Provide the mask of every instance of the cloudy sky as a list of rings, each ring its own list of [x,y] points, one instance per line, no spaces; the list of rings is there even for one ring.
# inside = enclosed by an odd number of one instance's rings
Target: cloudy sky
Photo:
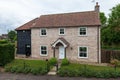
[[[107,17],[110,12],[110,9],[116,5],[120,3],[120,0],[0,0],[0,34],[7,33],[7,31],[12,30],[35,18],[40,16],[41,15],[48,14],[65,13],[74,12],[78,12],[85,11],[94,10],[95,3],[98,2],[99,2],[100,7],[100,11],[105,13]]]

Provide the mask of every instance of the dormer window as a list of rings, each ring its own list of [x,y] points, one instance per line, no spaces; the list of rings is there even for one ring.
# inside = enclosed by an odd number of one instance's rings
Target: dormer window
[[[65,33],[65,28],[59,28],[59,35],[64,35]]]

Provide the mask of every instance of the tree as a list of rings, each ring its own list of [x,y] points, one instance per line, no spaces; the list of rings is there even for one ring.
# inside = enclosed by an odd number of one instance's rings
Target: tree
[[[111,10],[111,14],[109,15],[108,24],[109,22],[109,27],[114,28],[115,31],[115,29],[120,30],[120,4],[116,5],[118,6],[112,8]]]
[[[16,39],[15,40],[16,36],[17,36],[15,31],[12,30],[8,32],[8,40],[9,38],[11,42],[14,42]]]
[[[101,35],[102,43],[106,45],[112,45],[110,46],[115,45],[119,45],[120,43],[120,4],[116,5],[118,6],[112,8],[111,11],[111,12],[108,19],[108,24],[106,26],[108,27],[103,28],[101,32]]]
[[[102,27],[105,27],[106,26],[107,18],[103,12],[100,12],[100,19]]]

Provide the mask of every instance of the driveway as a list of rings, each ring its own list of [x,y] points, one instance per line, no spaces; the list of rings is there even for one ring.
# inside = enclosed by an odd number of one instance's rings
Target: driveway
[[[0,80],[120,80],[120,79],[102,79],[90,78],[76,77],[65,77],[53,76],[49,76],[47,75],[43,76],[39,75],[35,76],[37,75],[27,74],[19,74],[5,73],[0,73]]]

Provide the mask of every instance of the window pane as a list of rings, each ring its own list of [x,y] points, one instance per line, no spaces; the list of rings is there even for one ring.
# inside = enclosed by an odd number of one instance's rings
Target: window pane
[[[47,47],[45,46],[41,46],[41,53],[42,55],[46,55],[47,53]]]
[[[79,47],[79,57],[87,57],[87,47]]]
[[[41,29],[41,35],[46,35],[46,29]]]
[[[46,50],[46,46],[41,46],[41,50]]]
[[[80,35],[86,35],[86,28],[80,28]]]
[[[64,28],[60,28],[60,34],[64,34]]]
[[[41,54],[46,55],[47,53],[47,51],[41,51]]]
[[[86,53],[87,49],[86,47],[80,47],[80,52],[83,51],[85,51]]]

